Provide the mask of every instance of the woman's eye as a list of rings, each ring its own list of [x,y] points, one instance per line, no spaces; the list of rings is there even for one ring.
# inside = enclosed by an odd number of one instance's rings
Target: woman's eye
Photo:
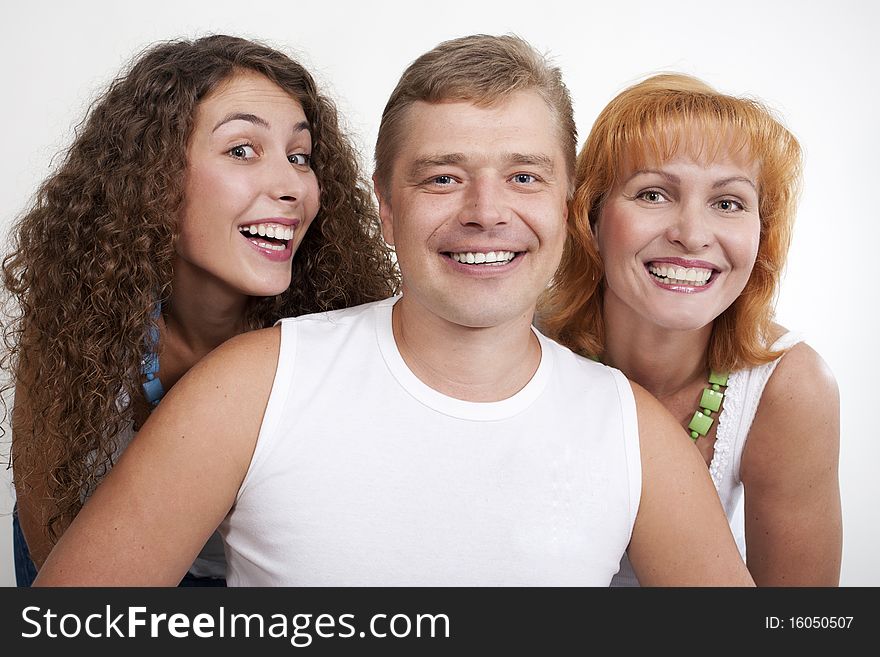
[[[666,200],[665,196],[660,191],[654,190],[647,190],[638,194],[638,198],[640,198],[650,203],[660,203]]]
[[[716,202],[715,205],[718,209],[724,212],[733,212],[743,210],[744,206],[739,202],[735,200],[731,199],[723,199]]]
[[[536,176],[526,173],[518,173],[513,176],[512,180],[519,184],[529,184],[534,182],[537,180]]]
[[[297,153],[288,155],[288,159],[291,164],[302,166],[310,166],[311,160],[311,155],[304,153]]]
[[[235,146],[228,150],[228,154],[234,158],[239,159],[249,159],[255,157],[256,153],[253,147],[248,144],[243,144],[241,145]]]

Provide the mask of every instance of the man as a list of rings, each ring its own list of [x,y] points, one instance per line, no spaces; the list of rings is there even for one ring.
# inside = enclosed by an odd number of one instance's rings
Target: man
[[[620,373],[574,355],[530,328],[537,299],[556,269],[566,235],[567,201],[572,185],[575,137],[570,100],[559,73],[519,38],[476,36],[445,42],[413,63],[403,75],[384,112],[377,143],[375,181],[385,239],[396,247],[402,278],[402,297],[338,312],[285,320],[280,327],[235,338],[203,361],[173,389],[45,563],[38,582],[49,584],[175,583],[217,524],[226,541],[230,585],[608,585],[628,544],[631,561],[644,585],[750,584],[700,456],[674,420],[643,390],[631,387]]]

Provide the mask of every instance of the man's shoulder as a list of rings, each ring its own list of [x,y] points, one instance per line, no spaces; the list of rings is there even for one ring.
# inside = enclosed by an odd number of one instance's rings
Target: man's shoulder
[[[391,330],[391,312],[397,297],[382,300],[342,309],[285,318],[278,321],[276,325],[280,332],[280,360],[289,366],[296,361],[297,367],[307,362],[320,367],[325,371],[330,362],[351,362],[350,357],[356,353],[374,353],[371,347],[377,345]],[[340,358],[344,352],[345,358]]]
[[[381,300],[350,307],[329,311],[318,312],[304,315],[287,317],[278,320],[277,325],[294,325],[302,326],[311,325],[344,326],[355,324],[363,320],[372,318],[379,312],[394,305],[398,297],[391,297]]]
[[[570,371],[576,373],[575,376],[581,376],[593,378],[601,378],[610,380],[618,378],[625,379],[624,375],[619,371],[596,360],[582,356],[574,352],[567,347],[542,334],[538,329],[534,329],[541,342],[542,348],[551,352],[556,362],[562,365],[562,371]]]
[[[595,360],[578,355],[566,347],[538,333],[543,349],[553,362],[551,382],[555,394],[590,401],[590,405],[595,409],[601,408],[605,410],[622,409],[627,413],[635,412],[634,403],[638,405],[630,382],[622,372]]]

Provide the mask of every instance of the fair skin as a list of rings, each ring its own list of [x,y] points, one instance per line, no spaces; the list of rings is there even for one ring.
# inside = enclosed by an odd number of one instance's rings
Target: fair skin
[[[393,332],[402,356],[414,373],[432,388],[466,401],[488,401],[506,398],[525,386],[536,370],[541,354],[529,325],[538,296],[557,265],[564,237],[568,173],[550,110],[534,92],[520,92],[485,108],[466,103],[419,104],[413,108],[408,133],[379,199],[386,239],[395,243],[404,279],[404,297],[394,306]],[[238,336],[198,364],[165,400],[54,551],[37,581],[43,585],[100,584],[169,584],[179,577],[208,535],[229,510],[249,465],[271,388],[279,349],[278,328]],[[633,561],[646,584],[750,584],[703,466],[673,419],[641,389],[634,386],[642,445],[643,493],[632,537]],[[501,265],[469,263],[467,254],[485,254],[502,252]]]
[[[320,196],[317,179],[310,166],[311,134],[302,106],[285,91],[261,75],[244,71],[220,86],[199,105],[188,151],[188,168],[178,253],[174,266],[174,296],[164,319],[160,376],[166,389],[216,346],[245,329],[241,324],[248,297],[278,295],[290,286],[292,258],[319,208]]]
[[[711,162],[684,153],[636,170],[623,163],[621,181],[612,189],[595,226],[596,239],[606,267],[604,310],[607,348],[603,359],[651,392],[684,428],[689,424],[707,380],[707,353],[714,320],[742,293],[754,265],[760,232],[758,166],[744,153],[723,152]],[[841,515],[837,467],[839,444],[839,399],[835,380],[817,353],[801,342],[781,359],[765,389],[742,456],[740,474],[745,490],[746,545],[749,569],[757,585],[838,585],[841,554]],[[706,436],[698,438],[696,446],[708,466],[713,458],[717,421]],[[776,325],[774,338],[786,331]]]
[[[243,315],[249,297],[278,295],[290,285],[291,259],[319,208],[320,196],[317,180],[309,164],[312,137],[301,105],[285,91],[261,75],[242,72],[223,82],[198,105],[187,151],[187,177],[184,190],[185,204],[180,221],[180,234],[174,266],[173,295],[160,320],[160,380],[167,391],[197,362],[219,345],[244,330]],[[46,511],[36,491],[18,496],[20,517],[33,561],[39,568],[53,547],[44,529]],[[24,385],[16,402],[16,413],[24,413],[27,408]],[[269,226],[281,239],[260,236]]]
[[[415,127],[398,152],[387,193],[378,193],[385,240],[394,245],[401,268],[409,273],[402,281],[403,298],[394,307],[394,330],[404,358],[418,376],[435,389],[454,397],[490,401],[507,398],[519,390],[535,371],[541,356],[537,340],[527,329],[534,311],[534,301],[553,272],[564,242],[565,232],[567,170],[558,139],[548,138],[546,125],[531,118],[549,111],[540,96],[522,93],[512,102],[480,109],[468,103],[414,104],[407,119]],[[500,352],[514,354],[516,358],[497,359]],[[468,264],[468,253],[475,262]]]

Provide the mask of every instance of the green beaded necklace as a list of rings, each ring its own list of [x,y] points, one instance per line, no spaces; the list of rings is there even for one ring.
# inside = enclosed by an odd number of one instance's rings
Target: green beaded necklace
[[[703,390],[698,408],[688,426],[692,440],[696,441],[701,436],[706,436],[714,421],[711,412],[720,412],[725,392],[721,391],[721,387],[727,388],[729,373],[718,373],[712,370],[709,377],[709,386]]]

